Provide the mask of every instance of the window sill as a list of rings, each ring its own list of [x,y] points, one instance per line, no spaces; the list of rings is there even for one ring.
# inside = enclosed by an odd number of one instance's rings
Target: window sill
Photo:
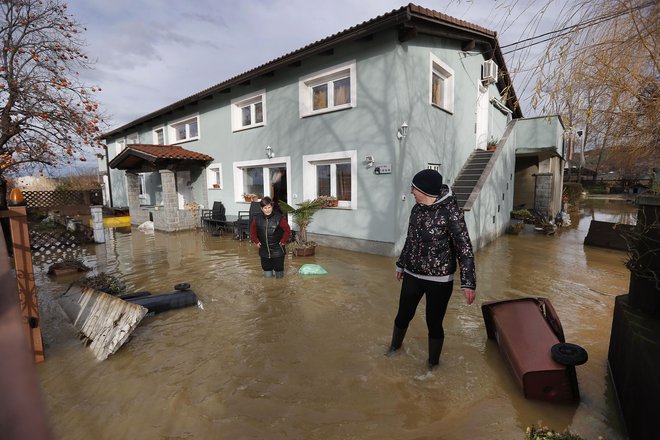
[[[172,143],[172,145],[176,145],[190,142],[199,140],[201,138],[199,137],[200,136],[192,138],[183,140],[178,140]]]
[[[436,108],[449,114],[453,115],[453,109],[451,110],[440,106],[434,103],[431,103],[432,107]]]
[[[356,107],[353,105],[349,105],[345,106],[339,107],[334,107],[329,109],[319,110],[311,112],[306,113],[301,115],[301,118],[311,117],[313,116],[330,113],[342,111],[351,109]]]
[[[249,130],[261,127],[263,127],[267,124],[263,123],[259,123],[261,124],[257,124],[243,127],[235,128],[233,128],[232,131],[234,133]]]

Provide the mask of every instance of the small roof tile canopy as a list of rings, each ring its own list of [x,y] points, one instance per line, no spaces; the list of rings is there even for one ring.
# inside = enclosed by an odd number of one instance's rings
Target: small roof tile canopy
[[[110,161],[109,167],[115,169],[137,172],[151,172],[166,169],[175,171],[178,170],[187,170],[198,165],[203,167],[214,160],[211,156],[182,148],[181,146],[163,145],[139,144],[129,144],[120,154]]]

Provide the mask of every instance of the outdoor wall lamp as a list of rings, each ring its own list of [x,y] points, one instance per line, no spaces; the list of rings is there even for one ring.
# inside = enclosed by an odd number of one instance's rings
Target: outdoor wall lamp
[[[401,126],[397,131],[397,138],[400,140],[406,137],[408,133],[408,126],[406,122],[404,120],[404,122]]]
[[[274,156],[275,155],[270,145],[268,145],[265,150],[266,150],[266,155],[268,159],[272,159]]]

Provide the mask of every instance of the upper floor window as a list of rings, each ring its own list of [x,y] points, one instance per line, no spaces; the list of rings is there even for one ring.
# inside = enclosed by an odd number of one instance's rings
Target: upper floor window
[[[266,99],[265,90],[261,90],[255,94],[246,95],[235,99],[231,101],[232,132],[250,128],[262,126],[266,124]]]
[[[164,145],[165,143],[165,128],[163,127],[158,127],[153,130],[153,143],[157,145]]]
[[[355,107],[357,95],[356,90],[356,62],[355,60],[300,78],[299,83],[299,96],[300,116],[303,117],[315,114],[328,112]]]
[[[126,140],[122,138],[123,139],[116,140],[115,143],[115,152],[116,152],[115,156],[118,155],[125,149],[126,145]]]
[[[309,155],[303,156],[303,180],[307,186],[304,189],[304,199],[314,199],[320,196],[332,196],[338,198],[338,207],[357,208],[357,154],[355,150],[339,152]]]
[[[199,139],[198,115],[169,124],[169,139],[174,139],[173,143],[184,142]]]
[[[448,65],[432,54],[431,53],[430,91],[430,102],[431,104],[447,111],[453,114],[454,108],[454,71]]]
[[[133,133],[127,137],[127,144],[138,144],[139,142],[139,137],[138,133]]]

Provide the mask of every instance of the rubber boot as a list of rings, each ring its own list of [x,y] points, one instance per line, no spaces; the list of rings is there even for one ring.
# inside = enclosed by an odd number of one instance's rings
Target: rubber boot
[[[264,277],[265,277],[269,278],[273,276],[273,272],[272,270],[270,271],[263,271]]]
[[[407,329],[399,329],[395,324],[393,327],[393,333],[391,343],[389,348],[387,352],[386,351],[386,356],[390,356],[396,352],[401,346],[407,331]]]
[[[435,367],[439,364],[439,360],[443,345],[444,338],[437,339],[429,337],[428,340],[428,346],[429,354],[428,365],[429,369],[433,369]]]
[[[275,271],[275,277],[276,279],[280,279],[284,277],[284,271]]]

